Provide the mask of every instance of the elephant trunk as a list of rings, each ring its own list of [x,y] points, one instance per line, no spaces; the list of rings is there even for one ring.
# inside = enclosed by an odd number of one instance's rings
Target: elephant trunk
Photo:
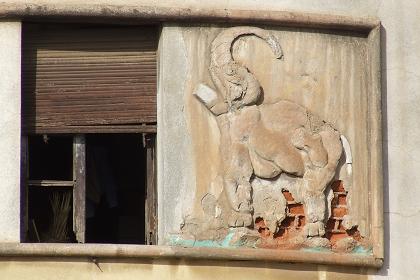
[[[252,73],[244,66],[234,61],[232,54],[232,47],[234,43],[240,36],[253,35],[262,39],[270,46],[276,58],[282,58],[283,54],[278,40],[269,31],[254,27],[235,27],[224,30],[212,41],[211,52],[210,73],[219,95],[219,100],[214,108],[223,108],[220,113],[226,112],[232,109],[237,109],[246,105],[255,104],[259,97],[261,92],[260,85],[258,81]]]
[[[280,59],[283,55],[281,47],[276,37],[272,35],[269,31],[260,28],[254,27],[250,27],[243,26],[239,27],[235,27],[227,29],[223,31],[216,37],[212,43],[211,48],[211,67],[221,68],[226,65],[233,61],[232,52],[232,47],[234,43],[238,38],[242,36],[253,35],[262,39],[267,42],[274,54],[276,58]]]

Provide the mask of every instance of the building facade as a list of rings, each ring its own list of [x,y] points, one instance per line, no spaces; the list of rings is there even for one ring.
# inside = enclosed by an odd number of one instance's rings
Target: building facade
[[[0,278],[9,279],[129,279],[137,277],[178,279],[182,278],[333,279],[416,279],[418,211],[416,179],[417,87],[416,66],[419,22],[416,18],[418,4],[411,0],[403,3],[377,1],[340,3],[331,1],[229,2],[202,3],[191,1],[114,1],[77,1],[7,1],[1,4],[0,81],[1,132],[2,155],[0,221]],[[68,223],[75,235],[60,238],[42,225],[42,206],[52,201],[38,199],[29,186],[46,189],[72,188]],[[70,150],[66,177],[55,180],[57,164],[42,170],[43,159],[57,152],[43,153],[42,145],[54,145],[57,133],[68,138],[58,151]],[[111,181],[131,183],[136,180],[144,182],[144,195],[129,189],[113,194]],[[112,162],[118,162],[114,178],[106,177],[108,167],[94,162],[104,162],[104,146],[112,156]],[[119,207],[117,213],[101,208],[95,190],[112,206],[115,197],[127,197],[116,202],[132,210]],[[137,171],[123,172],[135,166],[143,175],[129,177]],[[92,188],[105,177],[107,187]],[[116,215],[118,227],[108,228]],[[155,244],[146,246],[124,245],[120,243]],[[102,114],[94,113],[99,102]],[[299,166],[301,153],[308,154]],[[64,96],[54,101],[56,91]],[[87,221],[104,213],[102,219]],[[130,159],[128,151],[139,156]],[[286,150],[289,141],[295,148]],[[67,241],[92,244],[61,243]],[[229,184],[235,185],[232,195]],[[124,42],[113,46],[112,41]]]

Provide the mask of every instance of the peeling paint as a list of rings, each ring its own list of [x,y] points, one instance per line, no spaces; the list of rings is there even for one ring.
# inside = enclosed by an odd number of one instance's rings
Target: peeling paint
[[[175,234],[170,236],[169,239],[169,245],[177,246],[190,247],[203,247],[224,248],[235,248],[240,246],[240,244],[236,243],[232,243],[232,240],[234,236],[235,232],[232,230],[228,233],[223,240],[218,241],[212,240],[192,240],[184,239],[179,235]]]

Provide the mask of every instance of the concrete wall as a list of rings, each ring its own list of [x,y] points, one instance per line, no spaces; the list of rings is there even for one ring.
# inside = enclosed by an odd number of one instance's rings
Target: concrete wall
[[[181,261],[152,263],[120,262],[108,263],[102,266],[103,273],[92,263],[85,260],[63,261],[53,260],[28,263],[18,259],[0,261],[0,279],[82,279],[130,279],[136,276],[152,279],[224,279],[228,277],[234,279],[419,279],[419,273],[417,269],[420,256],[420,242],[418,235],[420,228],[420,186],[416,183],[420,181],[419,141],[417,137],[420,130],[420,76],[417,71],[420,60],[418,53],[420,46],[420,21],[418,17],[420,2],[413,0],[400,1],[360,0],[347,1],[325,0],[278,0],[267,1],[247,0],[181,1],[169,0],[158,5],[193,6],[197,5],[221,8],[234,7],[245,9],[282,9],[361,16],[377,16],[383,24],[382,55],[384,133],[385,221],[385,235],[386,257],[384,267],[379,271],[304,265],[231,263],[227,262],[185,262]],[[19,135],[15,133],[19,125],[18,119],[7,120],[10,113],[18,116],[19,94],[10,96],[10,91],[4,91],[4,87],[11,88],[19,84],[17,75],[10,83],[5,83],[13,66],[4,67],[6,60],[16,67],[17,54],[5,49],[11,39],[17,48],[17,33],[18,24],[2,24],[0,45],[1,61],[0,103],[1,107],[1,166],[0,177],[3,182],[0,186],[2,201],[0,205],[0,235],[4,241],[17,240],[16,220],[19,213],[10,205],[16,205],[16,190],[18,182],[18,151]],[[153,3],[158,1],[150,1],[120,0],[118,4]],[[72,0],[71,3],[87,3],[80,0]],[[96,0],[89,3],[96,3],[113,2]],[[9,29],[15,31],[13,36],[8,36]],[[44,0],[37,3],[57,2]],[[4,209],[9,209],[5,218]]]
[[[417,52],[420,48],[420,21],[417,15],[420,8],[420,2],[413,0],[400,1],[394,0],[385,1],[377,0],[362,1],[308,0],[296,1],[292,0],[270,1],[247,0],[241,1],[224,1],[220,0],[201,5],[220,8],[225,7],[247,9],[295,10],[322,13],[331,13],[358,16],[370,16],[380,18],[382,25],[382,79],[383,109],[384,197],[385,246],[385,264],[381,270],[368,272],[369,279],[418,279],[420,275],[416,267],[420,258],[420,240],[417,235],[420,230],[420,187],[417,183],[420,179],[420,163],[418,159],[420,155],[419,141],[417,137],[420,129],[420,76],[417,69],[420,62],[420,56]],[[340,279],[357,279],[362,276],[354,274],[348,274]],[[194,5],[199,1],[182,1],[184,5]]]
[[[258,280],[357,280],[367,279],[366,270],[360,269],[351,269],[344,267],[340,268],[311,266],[311,265],[300,266],[287,264],[256,264],[250,265],[246,262],[225,262],[203,261],[169,261],[165,260],[145,261],[124,261],[112,260],[99,263],[99,267],[89,260],[83,259],[77,259],[62,261],[55,259],[47,259],[43,261],[32,259],[22,262],[18,260],[0,261],[0,279],[15,280],[47,280],[51,279],[70,280],[74,279],[83,280],[103,279],[116,280],[128,279],[185,280],[207,279],[216,280],[246,280],[250,279]]]
[[[0,145],[1,149],[0,164],[0,195],[1,199],[0,208],[0,240],[3,242],[20,242],[20,124],[20,86],[21,77],[20,74],[21,26],[20,22],[0,22],[0,127]]]
[[[243,65],[257,78],[263,90],[260,107],[271,106],[277,102],[287,100],[305,107],[313,114],[330,124],[349,140],[353,159],[352,170],[352,180],[348,180],[345,185],[352,199],[348,212],[361,234],[367,240],[371,238],[370,230],[373,223],[368,212],[369,198],[376,186],[369,179],[375,158],[367,148],[370,144],[372,131],[368,131],[367,119],[373,119],[373,109],[369,108],[368,102],[374,103],[374,93],[370,90],[372,82],[369,77],[373,62],[368,59],[370,49],[369,38],[346,32],[332,32],[327,34],[316,30],[305,31],[301,29],[263,26],[278,39],[284,54],[284,59],[276,59],[266,42],[254,36],[246,36],[238,39],[233,45],[232,52],[234,59]],[[219,236],[220,232],[212,234],[208,224],[214,222],[214,216],[206,215],[203,210],[202,200],[207,194],[219,200],[218,208],[221,213],[216,220],[220,221],[231,212],[231,207],[222,204],[226,195],[222,177],[226,175],[223,169],[227,167],[222,161],[228,161],[221,151],[220,145],[231,145],[223,141],[217,119],[194,95],[199,83],[214,87],[214,83],[210,76],[210,47],[216,36],[230,26],[222,24],[194,24],[163,24],[161,35],[159,95],[158,149],[160,156],[158,174],[162,179],[158,181],[159,199],[159,234],[160,244],[169,242],[167,236],[180,231],[180,225],[186,223],[184,230],[194,221],[190,232],[194,231],[194,237],[189,236],[185,238],[210,239]],[[282,123],[279,116],[271,116],[270,121]],[[282,186],[278,185],[280,197]],[[255,200],[253,210],[257,210]],[[264,207],[270,208],[265,201]],[[254,187],[254,195],[258,192]]]
[[[187,71],[186,54],[178,51],[174,52],[172,50],[179,49],[184,50],[184,42],[176,33],[177,27],[167,27],[166,35],[161,37],[159,44],[159,59],[158,120],[157,155],[158,159],[157,164],[158,199],[158,218],[159,216],[158,235],[160,244],[165,241],[161,238],[166,233],[177,233],[180,227],[174,223],[183,219],[183,213],[188,213],[189,209],[183,208],[183,206],[192,205],[192,201],[194,197],[194,191],[188,187],[195,183],[195,179],[192,162],[192,155],[190,151],[191,143],[190,135],[183,133],[188,130],[186,119],[184,115],[178,113],[184,111],[183,101],[178,100],[183,97],[183,93],[186,89]],[[164,63],[164,61],[174,61],[173,64]],[[186,164],[192,168],[185,168]],[[164,143],[171,143],[169,146]],[[161,186],[169,186],[165,188]]]

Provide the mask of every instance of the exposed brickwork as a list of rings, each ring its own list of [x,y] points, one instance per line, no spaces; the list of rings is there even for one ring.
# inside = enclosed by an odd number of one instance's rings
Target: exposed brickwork
[[[302,204],[291,204],[293,205],[288,205],[288,210],[291,215],[304,215],[304,209]]]
[[[336,193],[341,193],[346,195],[346,192],[343,184],[341,180],[336,180],[338,181],[333,182],[331,186],[332,190]]]
[[[283,220],[279,227],[279,231],[272,238],[283,239],[287,239],[295,235],[300,232],[305,224],[305,220],[304,209],[303,205],[300,203],[296,203],[291,193],[287,191],[282,192],[287,202],[286,211],[287,217]]]
[[[291,193],[287,191],[284,191],[282,192],[287,201],[294,201],[294,199]]]
[[[272,234],[266,226],[264,220],[259,217],[256,221],[256,227],[264,240],[268,238],[279,241],[282,240],[286,240],[294,236],[300,232],[305,224],[305,211],[301,203],[296,203],[291,193],[287,191],[283,191],[283,194],[286,199],[287,203],[286,210],[286,217],[279,226],[279,230],[276,234]]]
[[[287,201],[286,212],[287,215],[280,225],[277,233],[273,234],[267,227],[264,220],[261,218],[257,218],[255,222],[255,227],[259,232],[262,239],[266,241],[270,240],[273,242],[266,242],[266,245],[275,243],[281,247],[286,244],[287,240],[299,234],[305,225],[305,213],[303,204],[296,202],[290,192],[283,190],[283,194]],[[344,188],[342,181],[334,181],[331,187],[334,194],[331,204],[332,216],[326,223],[326,232],[325,237],[330,240],[331,244],[333,247],[338,240],[348,237],[353,237],[356,241],[361,241],[362,239],[359,232],[356,227],[350,230],[345,230],[342,224],[343,218],[347,213],[347,193]]]
[[[349,230],[345,230],[342,224],[343,218],[348,212],[347,205],[347,192],[346,192],[342,181],[338,180],[331,185],[334,195],[334,197],[331,202],[332,214],[331,218],[327,221],[326,228],[326,238],[328,238],[333,246],[339,240],[350,236],[359,241],[362,239],[359,232],[356,228]]]
[[[286,199],[287,203],[286,210],[286,217],[280,225],[277,233],[273,235],[273,234],[267,227],[263,219],[258,217],[255,222],[255,227],[259,232],[261,237],[265,240],[269,239],[276,240],[286,240],[294,236],[300,232],[305,224],[304,206],[300,203],[296,203],[291,193],[287,191],[283,191],[283,194]]]
[[[344,217],[347,213],[347,209],[344,205],[344,207],[341,205],[336,205],[336,206],[332,208],[332,216],[335,218],[340,218]]]

